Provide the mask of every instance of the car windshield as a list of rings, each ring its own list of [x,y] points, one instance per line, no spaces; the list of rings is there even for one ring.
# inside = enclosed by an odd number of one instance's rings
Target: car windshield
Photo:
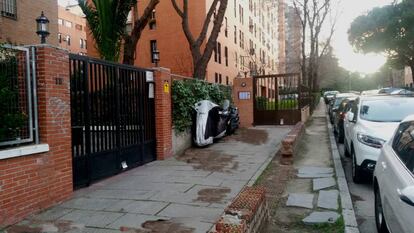
[[[369,121],[380,122],[399,122],[409,115],[414,114],[414,98],[392,98],[394,99],[389,99],[369,100],[363,101],[360,110],[360,115],[361,119]]]

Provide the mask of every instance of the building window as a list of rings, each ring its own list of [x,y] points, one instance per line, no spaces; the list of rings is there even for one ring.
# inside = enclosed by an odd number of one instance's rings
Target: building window
[[[80,39],[80,47],[82,50],[85,46],[83,45],[85,44],[83,39]]]
[[[219,74],[219,82],[221,85],[222,81],[222,74]]]
[[[58,33],[58,42],[61,43],[62,41],[62,34],[60,33]]]
[[[157,41],[155,40],[151,40],[150,43],[150,50],[151,62],[154,63],[155,63],[153,54],[156,50],[157,52]]]
[[[72,22],[68,21],[64,21],[66,27],[71,28],[72,28]]]
[[[228,35],[228,21],[226,16],[225,18],[225,36],[227,39]]]
[[[218,83],[219,79],[218,77],[218,73],[215,73],[215,83]]]
[[[71,44],[71,38],[68,34],[66,37],[66,39],[67,45],[70,46]]]
[[[237,44],[237,26],[234,26],[234,43]]]
[[[2,3],[2,11],[1,9],[2,16],[13,18],[17,18],[17,11],[16,0],[3,0]]]
[[[59,26],[60,25],[64,25],[64,20],[59,18],[58,21]]]
[[[226,45],[224,50],[225,56],[225,65],[228,66],[228,48]]]
[[[218,56],[217,54],[218,58],[218,63],[221,64],[221,43],[218,42],[217,44]]]
[[[238,65],[238,55],[236,51],[235,53],[235,66],[237,69]]]
[[[229,78],[230,77],[226,76],[226,85],[229,85]]]
[[[217,57],[218,54],[217,49],[218,45],[216,42],[216,46],[215,46],[213,51],[214,53],[214,61],[217,62],[218,62],[218,55]]]
[[[154,10],[153,9],[150,20],[149,25],[150,30],[155,30],[156,28],[156,11]]]

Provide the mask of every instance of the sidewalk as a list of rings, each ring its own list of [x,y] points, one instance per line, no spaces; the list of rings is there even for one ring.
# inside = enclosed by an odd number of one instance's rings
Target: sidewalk
[[[340,202],[340,198],[332,156],[330,145],[330,139],[327,126],[325,110],[325,106],[321,101],[306,125],[305,133],[299,143],[298,150],[293,162],[293,176],[288,182],[284,193],[279,195],[277,205],[271,214],[271,220],[265,232],[271,233],[316,232],[344,232],[344,227],[343,220],[341,215],[342,211]]]
[[[276,153],[283,138],[289,131],[290,127],[259,127],[252,129],[240,129],[238,133],[204,149],[189,149],[183,156],[163,161],[156,161],[151,163],[97,183],[88,188],[77,191],[72,199],[60,205],[28,218],[5,231],[14,233],[25,232],[35,233],[40,232],[94,232],[105,233],[128,232],[200,232],[204,233],[209,230],[222,213],[224,209],[246,184],[254,182]]]

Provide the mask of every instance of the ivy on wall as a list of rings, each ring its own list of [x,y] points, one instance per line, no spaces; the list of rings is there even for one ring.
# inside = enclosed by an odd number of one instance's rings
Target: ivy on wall
[[[177,132],[182,132],[189,128],[193,122],[191,117],[193,109],[194,104],[202,100],[209,100],[219,105],[221,105],[225,99],[232,101],[231,90],[229,86],[214,84],[194,79],[188,80],[174,80],[172,85],[173,117],[173,124]]]

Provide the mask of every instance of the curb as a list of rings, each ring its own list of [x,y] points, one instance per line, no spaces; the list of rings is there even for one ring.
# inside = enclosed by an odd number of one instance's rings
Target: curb
[[[329,116],[325,112],[331,149],[332,158],[334,162],[336,177],[340,195],[342,210],[342,214],[344,221],[345,229],[345,233],[359,233],[358,225],[356,220],[355,213],[352,202],[350,193],[345,175],[340,156],[336,143],[336,141],[332,130],[332,126],[329,120]]]

